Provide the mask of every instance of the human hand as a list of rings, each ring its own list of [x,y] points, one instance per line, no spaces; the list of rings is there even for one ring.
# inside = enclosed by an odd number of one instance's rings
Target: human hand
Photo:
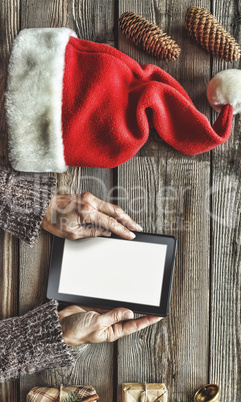
[[[119,207],[110,203],[101,200],[89,193],[81,193],[83,194],[65,195],[54,195],[51,200],[42,222],[43,229],[59,237],[63,237],[73,240],[86,237],[94,237],[103,235],[109,237],[113,233],[118,235],[123,238],[131,240],[136,237],[132,231],[142,231],[142,228],[133,220]]]
[[[94,309],[87,311],[85,309],[78,306],[70,306],[59,312],[59,318],[65,342],[69,346],[73,346],[83,344],[91,343],[112,342],[124,336],[129,335],[142,329],[158,322],[162,319],[161,317],[145,316],[135,319],[132,311],[124,308],[117,308],[107,312],[100,309]]]

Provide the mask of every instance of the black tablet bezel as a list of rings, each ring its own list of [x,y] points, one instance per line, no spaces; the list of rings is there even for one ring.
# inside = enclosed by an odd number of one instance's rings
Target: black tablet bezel
[[[172,288],[177,240],[172,236],[167,236],[155,234],[140,233],[136,233],[136,237],[133,241],[162,244],[167,244],[167,251],[165,263],[160,305],[161,306],[154,306],[123,302],[112,300],[95,298],[76,295],[62,294],[58,292],[61,269],[65,239],[57,237],[54,237],[51,256],[47,293],[47,298],[79,305],[110,309],[118,307],[122,307],[130,309],[136,313],[159,316],[166,316],[169,312],[171,293]],[[117,236],[113,235],[107,240],[112,241],[116,239],[121,239]],[[151,262],[151,255],[150,257],[150,264]],[[148,266],[147,268],[147,275],[148,273]]]

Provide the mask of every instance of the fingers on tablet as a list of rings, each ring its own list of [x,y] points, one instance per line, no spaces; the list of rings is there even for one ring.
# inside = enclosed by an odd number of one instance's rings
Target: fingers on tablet
[[[76,240],[85,237],[96,237],[101,236],[110,237],[111,235],[111,231],[105,229],[99,228],[94,227],[96,226],[90,225],[88,226],[81,226],[78,228],[69,233],[68,239],[72,240]]]
[[[123,225],[116,220],[116,219],[98,211],[95,213],[86,214],[85,223],[91,224],[103,229],[108,230],[117,235],[125,239],[129,239],[130,240],[135,238],[135,234],[129,230]]]
[[[133,220],[128,214],[123,211],[120,207],[110,203],[100,200],[96,199],[98,200],[97,207],[99,211],[113,218],[114,218],[130,230],[139,231],[143,231],[142,227]]]

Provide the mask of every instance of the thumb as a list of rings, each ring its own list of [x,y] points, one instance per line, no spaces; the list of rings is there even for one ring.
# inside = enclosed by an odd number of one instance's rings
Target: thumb
[[[106,326],[110,326],[121,321],[132,319],[134,318],[134,314],[131,310],[123,308],[116,308],[104,314],[103,313],[101,317],[102,319],[102,324]]]

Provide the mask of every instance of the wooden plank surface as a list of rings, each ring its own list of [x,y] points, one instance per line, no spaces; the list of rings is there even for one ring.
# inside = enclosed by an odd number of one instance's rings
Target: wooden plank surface
[[[113,2],[105,1],[105,7],[99,2],[92,1],[84,2],[60,1],[44,1],[40,2],[36,0],[30,2],[26,0],[22,2],[21,13],[21,27],[55,27],[66,26],[75,30],[79,38],[105,42],[113,46],[114,41],[113,32],[114,11]],[[95,386],[102,400],[107,402],[112,401],[113,385],[112,373],[113,357],[113,345],[101,344],[92,346],[88,345],[75,349],[76,361],[74,368],[46,371],[42,373],[21,379],[21,401],[25,400],[27,392],[36,385],[82,384]],[[23,243],[21,244],[20,263],[20,312],[22,313],[37,305],[42,304],[45,300],[50,251],[50,236],[44,231],[35,248],[31,249]],[[103,199],[107,197],[112,184],[112,174],[111,170],[84,169],[81,178],[81,169],[69,168],[66,173],[58,176],[58,193],[76,193],[84,191],[90,191]]]
[[[240,291],[241,287],[240,258],[241,233],[240,224],[240,116],[235,118],[233,134],[228,143],[207,154],[192,157],[184,156],[167,146],[153,129],[149,140],[136,157],[116,170],[80,169],[70,168],[66,174],[58,175],[59,193],[90,191],[101,199],[117,202],[149,232],[172,234],[178,238],[178,251],[170,315],[157,325],[121,340],[116,344],[86,345],[75,349],[77,360],[73,368],[47,371],[21,379],[19,383],[10,382],[0,386],[0,402],[25,401],[26,394],[33,385],[53,385],[74,383],[91,384],[95,386],[103,402],[121,402],[121,383],[128,381],[164,381],[168,388],[170,402],[179,401],[186,402],[190,393],[205,382],[214,382],[220,385],[224,402],[239,402],[241,398],[240,319]],[[107,43],[118,48],[141,63],[157,64],[176,78],[188,92],[198,109],[211,118],[205,94],[210,75],[231,66],[214,60],[189,38],[184,27],[184,14],[191,3],[187,0],[181,2],[158,0],[140,2],[136,0],[75,1],[69,0],[21,0],[21,17],[19,0],[2,0],[0,8],[0,38],[1,42],[0,85],[0,127],[1,135],[0,160],[1,166],[9,166],[7,155],[7,134],[4,107],[4,97],[9,52],[13,39],[21,27],[67,26],[73,28],[81,38]],[[10,236],[0,232],[0,319],[23,313],[45,301],[47,279],[51,242],[51,238],[46,232],[42,233],[39,242],[32,248]],[[138,50],[117,32],[117,17],[127,10],[136,12],[157,23],[177,41],[182,50],[179,60],[172,63],[158,61]],[[218,1],[200,0],[197,5],[209,8],[240,42],[241,38],[239,16],[240,1],[232,0],[225,1],[222,8]]]
[[[148,142],[135,158],[126,164],[118,168],[118,184],[127,189],[128,199],[122,202],[122,206],[148,231],[175,235],[178,240],[178,249],[170,316],[162,320],[160,324],[127,338],[120,340],[118,344],[118,401],[121,401],[121,383],[130,381],[163,382],[167,385],[170,401],[180,400],[186,401],[195,388],[207,382],[208,378],[209,305],[209,219],[205,212],[210,201],[204,197],[209,187],[210,169],[210,154],[191,157],[183,156],[159,140],[157,133],[153,133]],[[197,47],[187,36],[184,26],[184,16],[189,5],[188,1],[177,2],[171,1],[140,2],[127,0],[119,2],[119,15],[125,11],[133,11],[158,24],[181,45],[182,53],[178,61],[171,63],[157,61],[138,50],[119,34],[118,42],[119,48],[142,64],[155,63],[175,77],[185,88],[199,109],[209,115],[209,108],[206,101],[204,89],[209,79],[209,56]],[[208,2],[203,1],[202,6],[209,7]],[[132,213],[133,199],[135,207]]]
[[[240,180],[241,176],[240,115],[234,118],[232,137],[223,145],[212,151],[212,187],[211,204],[212,230],[211,257],[212,267],[211,271],[210,352],[210,368],[209,381],[220,385],[222,394],[222,400],[238,402],[241,400],[241,356],[240,352],[241,338],[241,325],[240,321],[241,303],[241,220],[241,191]],[[213,0],[213,13],[217,18],[235,38],[241,44],[241,34],[239,16],[240,1],[226,1],[220,8],[220,2]],[[221,62],[214,59],[212,71],[213,75],[226,68],[240,68],[239,61],[233,64]],[[217,113],[213,113],[213,120],[217,118]]]
[[[1,168],[9,167],[7,151],[7,129],[5,113],[5,92],[7,85],[7,70],[10,50],[13,39],[19,28],[19,0],[2,0],[0,10],[0,45],[1,49],[0,58],[0,160]],[[18,315],[18,240],[10,235],[5,233],[1,229],[0,234],[0,319],[12,317]],[[19,392],[18,382],[9,381],[4,384],[0,384],[0,400],[4,402],[10,402],[17,401]]]

